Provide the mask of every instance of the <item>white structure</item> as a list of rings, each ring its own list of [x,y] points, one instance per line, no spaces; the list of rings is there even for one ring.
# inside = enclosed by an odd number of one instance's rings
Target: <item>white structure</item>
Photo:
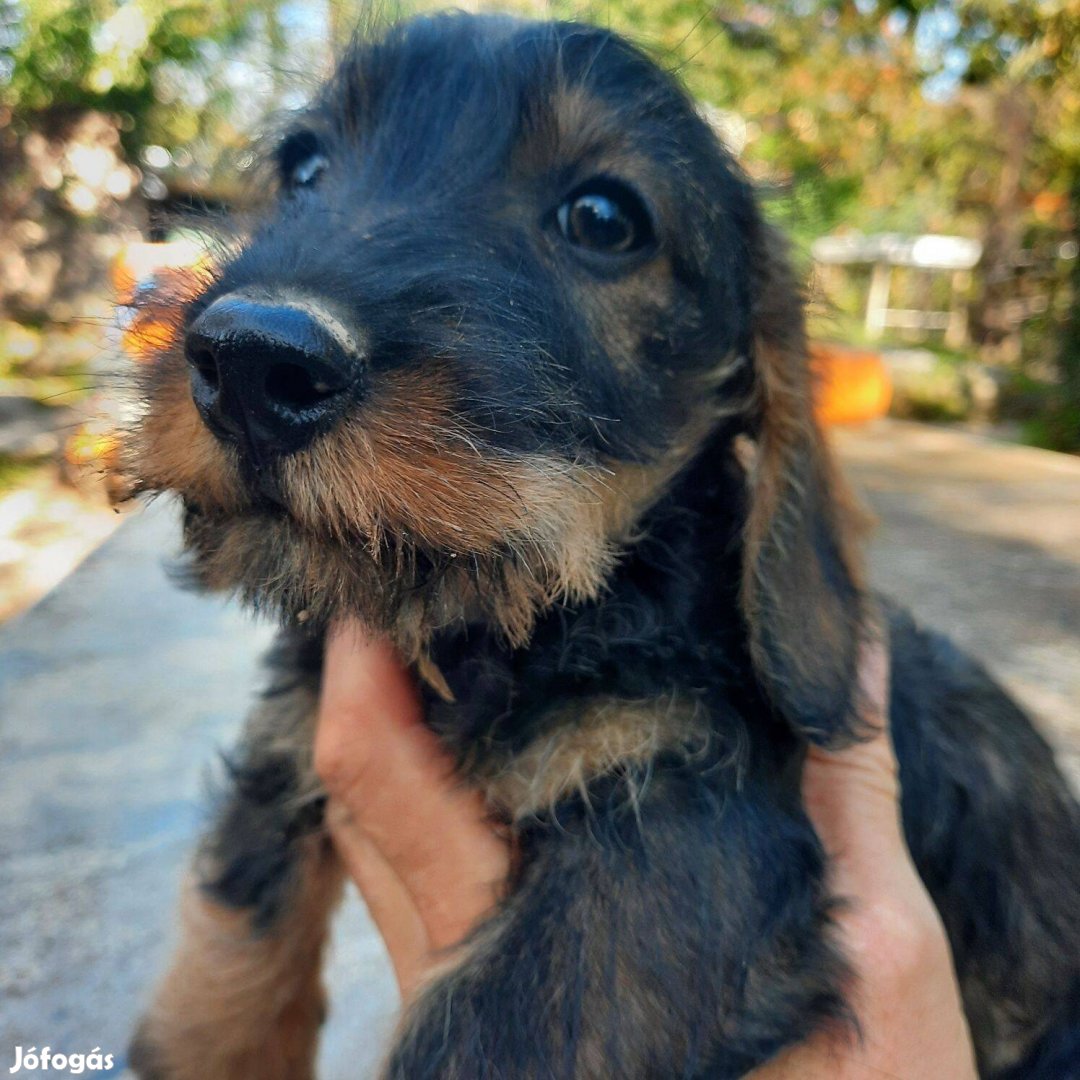
[[[890,233],[870,235],[855,234],[823,237],[814,242],[811,249],[814,260],[822,265],[873,265],[873,271],[867,298],[865,321],[866,330],[873,339],[879,337],[887,326],[945,331],[945,342],[951,347],[963,346],[967,335],[967,313],[964,298],[970,283],[970,271],[981,259],[982,246],[979,241],[961,237],[930,234],[911,236]],[[888,302],[892,284],[893,268],[899,266],[934,272],[951,272],[951,303],[948,311],[890,308]]]

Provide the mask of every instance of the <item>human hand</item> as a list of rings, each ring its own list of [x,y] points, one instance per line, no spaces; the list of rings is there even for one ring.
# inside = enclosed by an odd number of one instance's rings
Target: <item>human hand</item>
[[[368,639],[359,625],[344,624],[328,636],[315,749],[315,768],[330,794],[326,820],[334,842],[387,947],[403,999],[409,999],[440,959],[497,901],[510,869],[510,846],[491,826],[481,794],[460,784],[434,734],[423,724],[420,701],[409,677],[389,645]]]
[[[329,792],[328,823],[333,839],[363,896],[389,951],[403,997],[408,1000],[439,962],[440,954],[458,942],[495,904],[510,869],[510,844],[491,827],[481,795],[460,785],[433,733],[423,724],[418,696],[389,646],[367,640],[357,626],[341,626],[328,639],[316,747],[316,768]],[[848,994],[861,1025],[862,1041],[857,1043],[848,1030],[823,1031],[753,1073],[753,1080],[861,1080],[886,1076],[898,1080],[975,1078],[973,1055],[944,930],[907,852],[899,820],[897,768],[885,725],[889,661],[885,645],[867,645],[861,666],[865,697],[873,711],[863,720],[881,733],[838,754],[811,749],[804,772],[803,791],[806,808],[831,858],[831,889],[848,902],[837,918],[841,944],[857,977]]]
[[[860,681],[868,714],[861,719],[877,735],[837,753],[810,748],[803,774],[803,802],[829,856],[830,892],[846,902],[837,917],[840,944],[856,976],[847,996],[861,1027],[860,1041],[848,1030],[823,1030],[753,1073],[752,1080],[919,1080],[976,1080],[973,1050],[944,927],[910,857],[900,822],[898,769],[888,731],[889,662],[887,644],[875,641],[865,644],[860,662]]]

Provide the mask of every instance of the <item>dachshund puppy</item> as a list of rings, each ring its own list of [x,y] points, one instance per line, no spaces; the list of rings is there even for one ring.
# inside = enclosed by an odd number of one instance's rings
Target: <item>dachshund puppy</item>
[[[507,896],[406,1013],[384,1071],[393,1080],[737,1078],[825,1023],[848,1023],[846,965],[834,939],[823,851],[800,803],[800,769],[808,743],[838,746],[859,737],[856,655],[883,605],[893,652],[892,718],[909,846],[946,924],[983,1075],[1061,1080],[1080,1068],[1080,813],[1046,746],[1022,712],[975,662],[868,591],[859,567],[857,531],[813,416],[801,299],[781,244],[762,219],[749,184],[676,81],[615,33],[583,25],[452,14],[407,21],[361,40],[275,148],[273,193],[261,217],[190,295],[152,299],[177,332],[150,364],[132,464],[140,489],[179,495],[193,578],[281,618],[270,683],[231,762],[231,789],[199,850],[184,899],[182,944],[137,1034],[132,1060],[140,1076],[165,1080],[299,1080],[310,1075],[323,1004],[318,966],[344,875],[321,822],[324,800],[311,763],[324,629],[336,615],[355,615],[393,640],[423,687],[427,720],[521,852]]]

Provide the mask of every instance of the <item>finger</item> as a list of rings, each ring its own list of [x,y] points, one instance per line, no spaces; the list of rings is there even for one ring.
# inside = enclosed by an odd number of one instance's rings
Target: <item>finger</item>
[[[493,904],[509,870],[509,850],[486,821],[486,808],[479,793],[460,784],[435,735],[423,724],[421,705],[407,674],[388,645],[367,640],[355,626],[343,626],[328,641],[317,745],[319,759],[332,778],[331,792],[345,804],[357,827],[374,843],[409,892],[424,923],[434,950],[456,943]]]
[[[863,725],[877,734],[835,753],[813,746],[808,752],[803,775],[803,800],[816,830],[840,873],[852,872],[858,876],[854,884],[875,880],[885,867],[893,865],[899,848],[906,854],[899,814],[899,790],[898,769],[888,730],[887,715],[888,685],[888,648],[883,641],[866,642],[861,653],[859,675]]]
[[[361,892],[368,911],[387,949],[403,1000],[408,998],[420,981],[430,961],[432,950],[425,925],[410,894],[377,847],[355,824],[343,805],[330,799],[327,809],[326,822],[335,846],[345,865],[347,872]]]
[[[422,723],[421,706],[411,681],[389,644],[368,635],[358,623],[346,623],[331,630],[326,643],[315,744],[316,767],[326,786],[344,790],[352,789],[375,767],[380,764],[385,750],[374,736],[379,731],[385,734],[387,728],[404,730]]]

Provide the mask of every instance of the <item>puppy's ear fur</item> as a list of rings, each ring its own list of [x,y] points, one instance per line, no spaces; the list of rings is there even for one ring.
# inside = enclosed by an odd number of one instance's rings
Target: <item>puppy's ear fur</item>
[[[764,688],[791,726],[816,743],[835,744],[848,740],[859,731],[857,677],[858,651],[866,627],[867,601],[856,550],[858,515],[843,491],[814,415],[812,374],[809,367],[801,291],[789,265],[783,239],[764,226],[756,261],[753,340],[756,393],[756,447],[747,465],[750,503],[745,532],[741,602],[749,630],[751,657]]]

